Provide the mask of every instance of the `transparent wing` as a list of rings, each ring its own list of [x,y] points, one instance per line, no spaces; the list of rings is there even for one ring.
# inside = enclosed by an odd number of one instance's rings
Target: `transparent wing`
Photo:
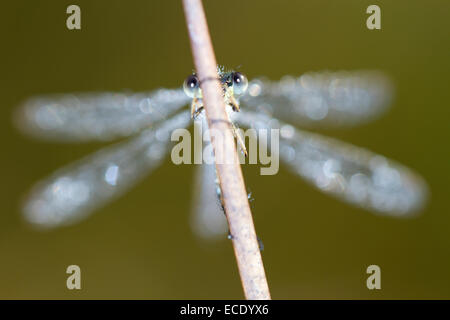
[[[24,207],[24,215],[29,222],[42,227],[52,227],[72,223],[80,219],[124,192],[159,164],[165,155],[169,144],[171,131],[177,128],[184,128],[190,123],[190,116],[186,111],[175,116],[158,126],[151,129],[147,129],[132,139],[103,149],[81,160],[61,169],[45,180],[37,184],[33,189]]]
[[[184,93],[182,89],[171,90],[167,89],[161,89],[148,93],[120,94],[107,92],[103,93],[68,94],[40,96],[27,100],[17,111],[15,115],[15,122],[22,131],[36,137],[49,140],[64,141],[109,140],[117,137],[130,135],[167,117],[187,103],[189,99]]]
[[[194,185],[195,192],[193,196],[193,204],[191,212],[191,228],[196,235],[202,238],[212,239],[222,237],[222,240],[227,230],[227,223],[224,212],[222,211],[217,193],[218,188],[213,157],[211,153],[210,138],[206,131],[208,127],[204,112],[194,121],[194,135],[202,137],[204,135],[203,148],[194,148],[194,152],[197,153],[195,158],[199,159],[203,159],[202,164],[196,166],[196,171]]]
[[[320,125],[327,126],[353,125],[370,120],[387,109],[391,101],[393,92],[391,83],[388,78],[378,71],[358,71],[348,72],[342,71],[340,72],[329,72],[307,73],[297,78],[287,76],[276,82],[259,79],[251,81],[246,93],[240,100],[248,110],[261,112],[270,116],[274,116],[282,120],[292,122],[306,126]]]
[[[223,240],[227,230],[227,222],[224,213],[221,208],[219,200],[217,196],[217,188],[215,172],[215,166],[212,164],[201,164],[196,167],[195,187],[194,202],[191,214],[191,225],[192,229],[196,235],[202,238],[207,238],[211,239],[221,237]]]
[[[409,169],[393,161],[364,149],[316,134],[305,132],[266,116],[254,113],[242,112],[236,119],[243,124],[258,129],[279,129],[280,134],[279,153],[280,158],[296,173],[324,192],[329,193],[345,201],[370,210],[394,216],[404,216],[409,215],[421,209],[426,200],[427,188],[423,179]]]

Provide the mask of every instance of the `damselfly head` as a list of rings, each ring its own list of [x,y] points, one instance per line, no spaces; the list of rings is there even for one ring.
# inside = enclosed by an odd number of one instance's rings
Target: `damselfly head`
[[[220,82],[222,86],[224,93],[228,93],[237,97],[243,95],[246,91],[248,87],[248,81],[246,76],[240,72],[233,71],[229,72],[225,72],[218,68],[218,73]],[[200,86],[200,81],[195,73],[186,78],[183,84],[183,87],[185,94],[191,98],[202,98],[202,94]]]

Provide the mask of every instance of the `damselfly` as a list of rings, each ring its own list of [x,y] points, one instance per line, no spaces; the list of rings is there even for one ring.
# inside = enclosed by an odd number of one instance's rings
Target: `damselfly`
[[[422,179],[409,169],[389,159],[358,147],[295,128],[292,124],[307,126],[344,126],[360,124],[373,119],[387,109],[392,97],[392,87],[389,80],[381,73],[372,71],[306,73],[297,78],[285,77],[276,83],[261,78],[249,82],[240,72],[226,72],[219,67],[218,75],[221,80],[226,104],[232,107],[232,121],[240,126],[280,130],[280,157],[293,173],[302,177],[319,189],[351,204],[379,213],[398,217],[410,215],[420,210],[426,200],[426,186]],[[33,98],[26,101],[16,114],[16,122],[22,131],[46,140],[73,142],[98,140],[107,141],[122,137],[136,135],[128,140],[105,148],[57,171],[34,187],[24,205],[23,212],[28,222],[45,227],[53,227],[72,223],[79,220],[126,191],[160,164],[170,147],[170,134],[173,130],[190,126],[191,117],[202,114],[201,90],[195,74],[185,80],[184,89],[160,89],[146,93],[96,93],[52,95]],[[208,206],[207,196],[214,195],[214,172],[211,165],[201,165],[199,203],[196,210],[199,223],[219,219],[223,216],[214,212],[217,208]],[[179,109],[191,102],[191,111]]]

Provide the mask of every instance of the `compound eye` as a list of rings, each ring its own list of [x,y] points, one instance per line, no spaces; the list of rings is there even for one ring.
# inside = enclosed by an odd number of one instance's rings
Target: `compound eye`
[[[246,77],[246,76],[239,72],[233,72],[232,78],[233,80],[233,90],[234,94],[239,95],[240,95],[244,94],[248,86],[248,81]]]
[[[185,94],[191,98],[198,97],[199,95],[200,90],[199,81],[196,75],[191,75],[187,77],[183,84],[183,87]]]

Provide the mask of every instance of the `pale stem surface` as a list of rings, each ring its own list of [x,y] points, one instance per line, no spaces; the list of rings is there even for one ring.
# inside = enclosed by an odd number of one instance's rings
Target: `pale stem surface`
[[[219,131],[222,135],[221,139],[217,139],[212,135],[211,140],[215,154],[217,172],[223,197],[233,244],[244,292],[247,299],[271,299],[251,213],[249,205],[245,186],[232,131],[227,115],[221,87],[218,78],[216,61],[201,0],[183,0],[183,4],[194,61],[203,95],[203,103],[205,108],[209,129]],[[219,159],[227,161],[216,161]]]

